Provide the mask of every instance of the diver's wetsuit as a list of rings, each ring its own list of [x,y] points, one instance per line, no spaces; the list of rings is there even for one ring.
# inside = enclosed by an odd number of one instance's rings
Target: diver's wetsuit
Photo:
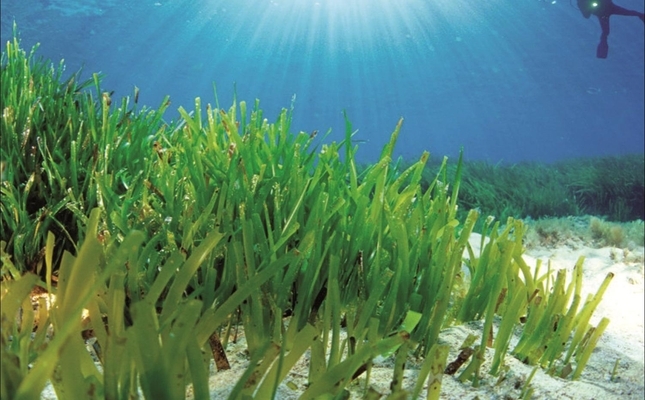
[[[597,16],[601,27],[601,33],[600,42],[597,48],[597,58],[606,58],[608,53],[608,43],[607,39],[610,32],[610,28],[609,19],[611,15],[637,16],[645,23],[644,14],[633,10],[629,10],[614,4],[612,0],[578,0],[578,6],[584,17],[589,18],[591,14]]]

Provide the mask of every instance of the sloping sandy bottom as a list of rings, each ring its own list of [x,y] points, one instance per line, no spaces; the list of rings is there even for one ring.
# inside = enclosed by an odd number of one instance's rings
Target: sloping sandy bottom
[[[546,271],[546,263],[550,258],[552,270],[565,269],[571,272],[579,256],[585,256],[583,286],[583,299],[589,293],[595,293],[606,275],[611,271],[615,275],[593,317],[591,323],[595,326],[602,317],[608,317],[611,321],[601,338],[580,379],[576,381],[552,377],[539,369],[530,382],[533,392],[532,399],[573,399],[577,400],[626,399],[644,399],[644,280],[643,247],[628,251],[607,247],[598,249],[579,244],[573,245],[569,244],[554,248],[538,248],[527,250],[524,257],[531,267],[538,258],[545,260],[541,271]],[[533,369],[508,354],[505,360],[507,370],[502,379],[484,373],[479,387],[475,388],[468,382],[462,383],[454,376],[443,376],[441,398],[458,400],[473,399],[518,399],[528,377]],[[227,349],[231,370],[213,373],[211,377],[211,399],[226,399],[240,376],[248,366],[248,359],[244,352],[245,344],[243,338]],[[297,399],[307,387],[307,355],[305,355],[287,377],[278,390],[277,399]],[[448,362],[456,358],[459,347],[469,334],[480,335],[483,323],[478,322],[445,329],[440,336],[441,342],[451,346]],[[388,396],[394,360],[389,358],[380,360],[373,366],[369,386],[384,397]],[[411,389],[422,360],[410,359],[406,365],[404,388]],[[349,386],[352,400],[363,398],[365,391],[365,379],[364,374]],[[481,370],[488,371],[494,350],[488,349],[487,359]],[[516,333],[509,349],[513,349],[519,337]],[[616,360],[620,360],[613,380],[612,374]],[[472,245],[480,241],[474,233],[471,238]],[[425,388],[422,397],[426,395]]]
[[[529,266],[533,266],[538,258],[544,260],[542,271],[546,271],[546,263],[550,258],[552,270],[565,269],[571,272],[579,256],[585,256],[583,287],[583,299],[589,293],[595,293],[606,275],[611,271],[615,275],[593,317],[591,323],[595,326],[602,317],[608,317],[611,322],[602,336],[580,379],[576,381],[551,377],[539,369],[530,382],[534,399],[573,399],[577,400],[630,399],[645,399],[644,380],[644,247],[637,247],[629,251],[608,247],[596,249],[577,242],[553,248],[535,248],[527,250],[525,258]],[[454,376],[443,376],[441,399],[469,400],[478,399],[518,399],[533,368],[508,355],[505,359],[506,372],[502,374],[503,379],[487,375],[494,350],[488,349],[487,359],[482,368],[484,373],[479,387],[475,388],[468,382],[462,383]],[[226,353],[232,369],[218,372],[211,365],[210,390],[212,399],[227,399],[234,386],[249,365],[244,335],[241,331],[237,341],[228,345]],[[298,399],[307,387],[308,354],[304,355],[280,386],[276,395],[276,399]],[[441,333],[440,341],[451,346],[448,362],[456,358],[459,348],[468,334],[481,335],[483,322],[474,323],[448,328]],[[369,386],[385,399],[390,392],[389,388],[392,376],[393,358],[378,359],[372,368]],[[422,360],[409,359],[406,365],[404,388],[411,391]],[[365,373],[348,387],[352,399],[363,399],[365,394]],[[52,387],[48,386],[41,396],[45,399],[56,399]],[[470,243],[477,248],[480,238],[473,233]],[[511,351],[519,338],[517,332],[508,350]],[[620,360],[613,380],[612,373],[616,360]],[[421,398],[426,396],[425,387]]]

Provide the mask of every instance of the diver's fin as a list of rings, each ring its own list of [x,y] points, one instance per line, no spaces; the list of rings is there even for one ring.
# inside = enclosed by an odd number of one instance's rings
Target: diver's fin
[[[597,58],[606,59],[608,55],[608,51],[609,49],[607,41],[602,41],[598,44],[597,51]]]

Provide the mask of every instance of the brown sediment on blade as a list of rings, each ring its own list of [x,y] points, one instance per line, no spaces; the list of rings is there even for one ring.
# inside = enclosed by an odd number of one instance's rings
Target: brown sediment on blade
[[[224,349],[217,333],[213,333],[209,339],[209,344],[211,348],[213,356],[214,361],[218,371],[227,370],[231,368]]]
[[[469,347],[462,350],[454,361],[449,364],[446,368],[444,372],[447,375],[454,375],[458,370],[471,356],[475,351]]]

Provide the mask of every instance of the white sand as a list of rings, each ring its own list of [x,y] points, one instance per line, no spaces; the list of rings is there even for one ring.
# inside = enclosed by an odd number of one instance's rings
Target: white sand
[[[611,321],[601,338],[580,379],[576,381],[551,377],[539,369],[531,381],[534,399],[574,399],[578,400],[627,399],[644,399],[644,280],[643,247],[638,247],[628,252],[610,247],[596,249],[580,244],[568,244],[553,249],[541,248],[528,250],[524,256],[528,264],[533,267],[537,258],[545,260],[541,271],[546,271],[546,262],[550,258],[554,270],[561,269],[572,270],[580,255],[585,255],[583,286],[583,299],[587,293],[595,293],[609,271],[615,275],[593,317],[591,323],[595,326],[602,317],[608,317]],[[443,376],[441,399],[517,399],[526,380],[533,369],[508,354],[504,360],[508,370],[501,382],[497,378],[484,373],[480,386],[474,389],[470,383],[461,383],[453,376]],[[214,373],[211,377],[211,399],[225,399],[240,376],[248,366],[248,359],[244,352],[244,339],[226,349],[232,370]],[[305,356],[289,374],[279,389],[276,398],[281,399],[297,399],[306,388],[307,376],[307,361]],[[480,335],[483,323],[478,322],[446,329],[441,333],[440,340],[451,346],[449,362],[456,358],[458,348],[469,333]],[[393,359],[389,358],[375,364],[371,373],[370,386],[385,398],[389,392]],[[421,360],[410,360],[406,366],[404,388],[412,389]],[[364,374],[350,385],[351,399],[363,398],[365,381]],[[490,365],[493,350],[488,349],[487,359],[482,368],[486,373]],[[620,360],[615,378],[611,378],[616,359]],[[478,244],[478,235],[472,234],[471,243]],[[518,341],[516,336],[509,350]]]
[[[609,317],[611,322],[602,336],[583,373],[581,379],[574,381],[552,377],[539,370],[531,381],[534,399],[573,399],[578,400],[629,399],[644,399],[644,280],[643,247],[635,247],[630,251],[606,247],[595,249],[578,242],[554,248],[539,248],[527,250],[525,257],[528,264],[534,265],[537,258],[543,259],[545,264],[550,258],[554,270],[563,268],[571,271],[580,255],[585,255],[583,287],[583,299],[587,293],[595,293],[609,271],[615,275],[593,317],[591,323],[595,326],[602,317]],[[474,399],[518,399],[525,381],[533,369],[508,354],[504,360],[508,370],[502,380],[484,373],[480,386],[474,389],[470,383],[461,383],[453,376],[443,376],[441,399],[469,400]],[[226,399],[241,375],[249,365],[242,331],[237,342],[229,344],[226,353],[231,366],[230,370],[218,372],[211,366],[212,375],[210,379],[212,399]],[[306,388],[308,368],[306,354],[297,364],[280,386],[276,399],[297,399]],[[468,334],[480,335],[482,326],[481,321],[447,329],[440,334],[440,341],[451,346],[448,362],[457,358],[457,350]],[[385,398],[389,393],[393,358],[376,361],[371,373],[370,386]],[[409,390],[414,383],[421,360],[410,359],[406,366],[404,388]],[[349,386],[352,400],[363,398],[365,386],[365,373]],[[489,370],[493,350],[488,349],[487,359],[482,368],[485,373]],[[45,391],[42,398],[56,399],[50,385]],[[479,235],[473,234],[470,242],[477,248],[479,241]],[[610,379],[617,358],[619,362],[615,379]],[[511,344],[510,351],[518,340],[516,336]]]

